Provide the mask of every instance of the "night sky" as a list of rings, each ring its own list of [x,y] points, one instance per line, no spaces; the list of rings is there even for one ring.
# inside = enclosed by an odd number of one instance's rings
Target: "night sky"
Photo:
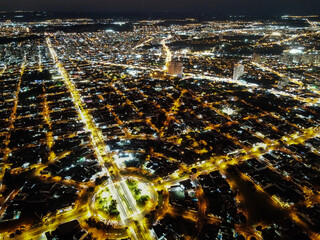
[[[219,14],[241,14],[262,15],[305,14],[320,14],[320,0],[1,0],[0,10],[36,10],[55,11],[106,12],[161,12],[165,11],[172,12],[191,12]]]

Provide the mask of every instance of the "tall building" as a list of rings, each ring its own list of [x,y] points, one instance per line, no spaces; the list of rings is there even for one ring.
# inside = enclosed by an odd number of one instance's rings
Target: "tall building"
[[[225,34],[221,33],[219,35],[219,41],[223,41],[224,39],[224,35]]]
[[[257,54],[258,53],[253,53],[252,60],[257,63],[260,63],[261,61],[261,55]]]
[[[174,60],[170,62],[168,66],[167,73],[169,75],[173,75],[182,76],[183,74],[183,64],[181,62],[175,61]]]
[[[235,64],[234,67],[233,74],[233,78],[234,80],[238,80],[244,73],[244,65],[240,64]]]
[[[278,88],[282,89],[283,88],[287,86],[289,84],[290,80],[288,77],[284,77],[286,78],[279,79],[278,82]]]

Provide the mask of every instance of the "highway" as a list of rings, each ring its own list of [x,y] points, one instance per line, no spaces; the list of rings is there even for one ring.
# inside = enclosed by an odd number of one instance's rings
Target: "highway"
[[[170,34],[169,36],[161,41],[161,43],[166,53],[165,68],[165,70],[168,70],[169,63],[171,62],[172,58],[172,54],[169,48],[166,44],[166,41],[172,38],[172,37]]]
[[[139,44],[132,48],[132,50],[135,50],[136,49],[144,46],[151,41],[154,40],[154,37],[152,37],[148,39],[143,42],[144,43]]]
[[[250,83],[248,83],[244,81],[239,80],[235,80],[231,78],[222,78],[209,75],[189,74],[185,74],[185,77],[181,79],[183,80],[190,79],[204,79],[215,82],[223,82],[235,84],[246,87],[250,89],[256,89],[266,91],[271,93],[275,95],[280,95],[286,97],[290,97],[296,100],[301,101],[307,103],[319,103],[320,99],[317,98],[313,99],[301,97],[289,92],[277,90],[275,89],[267,89],[263,88],[256,84]],[[256,63],[252,63],[252,65],[254,65],[265,70],[274,73],[277,72],[267,67],[263,67],[262,65]],[[290,79],[291,81],[300,85],[301,83],[298,81],[291,78]],[[286,76],[278,72],[276,73],[280,75],[280,77],[286,77]]]

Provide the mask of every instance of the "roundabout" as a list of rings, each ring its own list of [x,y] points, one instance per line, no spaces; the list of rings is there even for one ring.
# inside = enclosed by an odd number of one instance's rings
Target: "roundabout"
[[[111,184],[108,180],[94,189],[93,196],[89,200],[89,214],[97,220],[113,226],[119,228],[129,227],[134,221],[140,221],[149,213],[156,208],[158,201],[158,195],[151,182],[144,178],[139,176],[124,176],[118,181],[113,181]],[[118,198],[111,193],[110,188],[116,188],[120,194]],[[122,189],[128,189],[128,192],[123,191]],[[132,200],[127,196],[132,195]],[[125,214],[121,213],[125,210]]]

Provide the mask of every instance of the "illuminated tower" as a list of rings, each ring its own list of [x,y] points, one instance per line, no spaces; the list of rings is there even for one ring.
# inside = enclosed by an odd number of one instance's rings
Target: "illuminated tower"
[[[279,79],[278,82],[278,88],[282,89],[283,88],[287,86],[289,84],[290,80],[288,77],[284,77],[286,78]]]
[[[167,73],[169,75],[173,75],[182,76],[183,74],[183,64],[180,62],[176,61],[172,60],[174,61],[170,61],[168,66]]]
[[[233,78],[234,80],[238,80],[244,73],[244,65],[240,64],[235,64],[234,67],[233,74]]]
[[[257,63],[260,63],[261,61],[261,55],[257,54],[258,53],[253,53],[252,60],[253,61]]]
[[[224,39],[224,35],[225,34],[221,33],[219,35],[219,41],[223,41]]]

